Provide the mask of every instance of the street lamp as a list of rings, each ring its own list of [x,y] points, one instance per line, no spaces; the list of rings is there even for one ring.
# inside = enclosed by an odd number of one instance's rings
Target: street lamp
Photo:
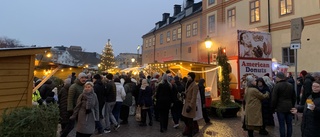
[[[140,45],[138,45],[137,50],[137,63],[138,65],[138,61],[140,64],[139,60],[140,62],[139,57],[139,55]]]
[[[133,56],[131,60],[132,62],[132,68],[133,66],[134,61],[135,63],[135,58]]]
[[[205,40],[205,45],[208,50],[208,64],[210,64],[210,55],[209,51],[212,45],[212,42],[210,37],[208,35]]]

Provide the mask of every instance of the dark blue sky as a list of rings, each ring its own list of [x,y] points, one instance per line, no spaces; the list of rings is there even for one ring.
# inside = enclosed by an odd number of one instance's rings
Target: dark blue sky
[[[154,27],[156,22],[160,21],[164,12],[170,13],[170,17],[173,13],[173,8],[176,3],[182,5],[184,0],[93,0],[95,1],[87,0],[2,0],[0,11],[0,37],[6,37],[19,40],[21,44],[26,45],[49,46],[58,46],[62,45],[66,46],[75,45],[82,46],[88,52],[96,52],[101,53],[104,46],[109,38],[110,39],[114,50],[115,55],[128,52],[133,53],[137,53],[137,46],[143,44],[141,36],[146,33]],[[195,0],[196,3],[202,0]]]

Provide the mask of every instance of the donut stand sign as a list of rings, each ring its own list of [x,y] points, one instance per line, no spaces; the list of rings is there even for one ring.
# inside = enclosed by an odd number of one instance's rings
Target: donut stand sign
[[[272,51],[271,38],[270,33],[264,32],[258,32],[242,30],[238,30],[238,42],[239,50],[238,54],[239,60],[238,66],[239,64],[239,76],[240,88],[242,89],[244,85],[242,84],[245,83],[246,76],[251,75],[255,77],[261,77],[265,75],[267,73],[272,74],[272,57],[271,55]]]

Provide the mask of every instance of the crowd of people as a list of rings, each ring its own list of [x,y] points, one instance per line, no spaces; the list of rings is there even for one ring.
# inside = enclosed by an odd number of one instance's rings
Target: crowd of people
[[[279,72],[272,77],[269,77],[269,73],[259,79],[249,74],[246,78],[246,85],[244,99],[244,106],[245,114],[243,124],[244,130],[247,130],[249,137],[253,137],[254,130],[259,131],[259,134],[268,135],[268,131],[266,130],[266,126],[274,126],[274,119],[273,114],[276,113],[279,125],[280,137],[292,137],[292,122],[298,112],[303,113],[301,128],[302,137],[320,137],[320,132],[316,131],[320,128],[320,73],[316,72],[311,75],[304,70],[299,73],[300,75],[295,82],[291,73],[288,73],[286,77],[285,73]]]
[[[65,80],[62,88],[55,93],[56,87],[50,79],[37,90],[33,93],[33,105],[39,105],[53,103],[58,103],[60,111],[61,137],[67,137],[71,130],[75,129],[77,137],[89,137],[93,134],[105,134],[119,129],[121,125],[129,123],[128,118],[132,107],[141,108],[141,119],[138,126],[153,126],[154,121],[158,121],[160,124],[159,132],[164,133],[168,130],[169,115],[172,115],[173,129],[181,126],[179,121],[184,121],[185,126],[183,135],[191,137],[199,132],[198,120],[203,118],[207,124],[212,124],[207,114],[205,106],[205,80],[200,78],[198,85],[196,82],[196,74],[192,72],[188,73],[187,77],[182,78],[178,76],[173,76],[169,70],[162,74],[157,73],[152,76],[144,76],[142,72],[136,79],[129,74],[125,75],[107,73],[91,75],[82,72],[77,75],[73,73]],[[41,82],[41,79],[34,81],[35,86]]]

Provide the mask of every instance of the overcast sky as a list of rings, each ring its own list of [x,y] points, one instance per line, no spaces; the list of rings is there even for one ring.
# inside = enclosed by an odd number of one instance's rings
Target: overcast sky
[[[86,52],[96,52],[101,53],[108,39],[110,39],[114,50],[115,56],[121,53],[137,53],[137,46],[143,43],[141,37],[152,29],[158,21],[162,20],[162,14],[167,11],[172,17],[174,4],[182,5],[184,0],[93,0],[7,0],[1,0],[0,17],[0,37],[6,37],[19,40],[21,44],[26,45],[49,46],[58,46],[62,45],[66,46],[75,45],[81,46]],[[195,0],[196,3],[202,0]]]

